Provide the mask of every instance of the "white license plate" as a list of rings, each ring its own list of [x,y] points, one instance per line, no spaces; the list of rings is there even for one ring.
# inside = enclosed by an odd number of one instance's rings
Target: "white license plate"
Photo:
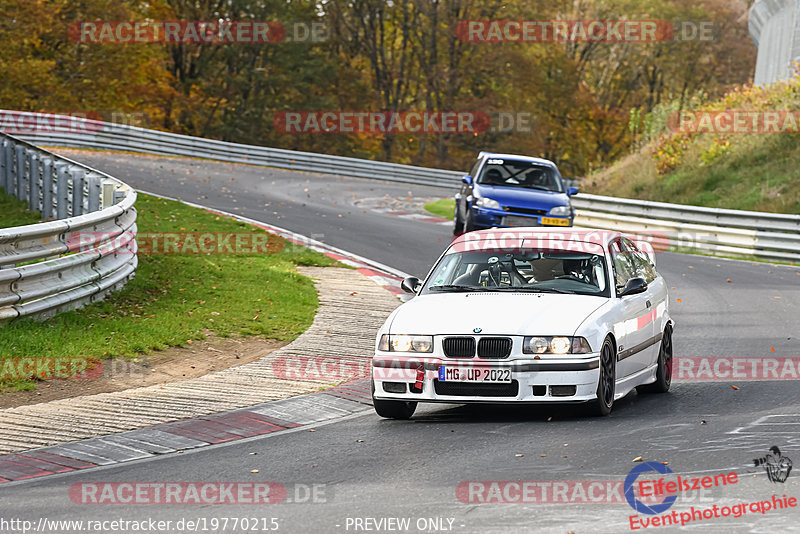
[[[512,380],[510,369],[448,366],[439,366],[439,381],[466,382],[493,383],[510,383]]]

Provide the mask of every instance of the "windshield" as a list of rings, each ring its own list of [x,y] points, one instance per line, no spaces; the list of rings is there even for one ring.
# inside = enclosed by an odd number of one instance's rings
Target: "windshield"
[[[423,293],[482,291],[522,291],[592,295],[609,297],[605,261],[602,255],[580,252],[536,250],[526,251],[498,249],[478,252],[456,252],[445,255],[436,266],[423,289]]]
[[[552,167],[535,163],[536,162],[503,159],[491,158],[485,164],[477,181],[480,184],[498,187],[513,187],[534,189],[557,192],[563,192],[561,181],[556,170]]]

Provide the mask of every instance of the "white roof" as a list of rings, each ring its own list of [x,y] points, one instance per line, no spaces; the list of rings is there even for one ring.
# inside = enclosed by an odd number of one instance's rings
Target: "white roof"
[[[527,161],[540,164],[549,165],[555,167],[555,163],[549,160],[530,156],[500,153],[489,152],[487,151],[483,151],[479,153],[479,157],[488,157],[502,159],[511,159],[518,160]]]

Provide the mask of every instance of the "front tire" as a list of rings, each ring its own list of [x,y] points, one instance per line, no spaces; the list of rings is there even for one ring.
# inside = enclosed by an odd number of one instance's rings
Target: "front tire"
[[[406,420],[411,418],[417,406],[417,402],[411,401],[383,400],[375,399],[373,397],[373,402],[376,413],[382,417],[392,419]]]
[[[668,325],[664,332],[659,351],[658,360],[658,364],[655,383],[644,385],[637,387],[637,391],[644,393],[665,393],[669,391],[671,384],[671,380],[673,365],[673,352],[671,334],[671,329]]]
[[[464,227],[463,229],[465,233],[474,231],[476,228],[472,220],[471,209],[468,208],[466,211],[466,215],[464,223]]]
[[[600,355],[598,384],[596,393],[597,398],[589,404],[590,411],[593,415],[600,416],[608,416],[613,409],[615,390],[615,370],[616,356],[613,343],[606,337]]]

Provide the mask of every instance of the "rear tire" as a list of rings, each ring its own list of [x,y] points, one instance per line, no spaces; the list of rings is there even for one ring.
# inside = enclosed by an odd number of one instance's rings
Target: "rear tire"
[[[464,222],[460,219],[458,206],[457,204],[455,208],[454,219],[454,228],[453,232],[455,236],[464,232]]]
[[[615,390],[615,370],[616,356],[613,343],[606,337],[600,355],[598,384],[596,393],[597,398],[589,403],[589,407],[590,413],[596,416],[608,416],[613,409]]]
[[[373,402],[376,413],[382,417],[392,419],[406,420],[411,418],[417,406],[417,402],[411,401],[383,400],[375,399],[373,397]]]
[[[673,366],[673,353],[671,333],[671,327],[668,326],[664,332],[659,351],[657,372],[655,383],[637,386],[637,391],[643,393],[665,393],[669,391],[671,384],[671,378]]]

